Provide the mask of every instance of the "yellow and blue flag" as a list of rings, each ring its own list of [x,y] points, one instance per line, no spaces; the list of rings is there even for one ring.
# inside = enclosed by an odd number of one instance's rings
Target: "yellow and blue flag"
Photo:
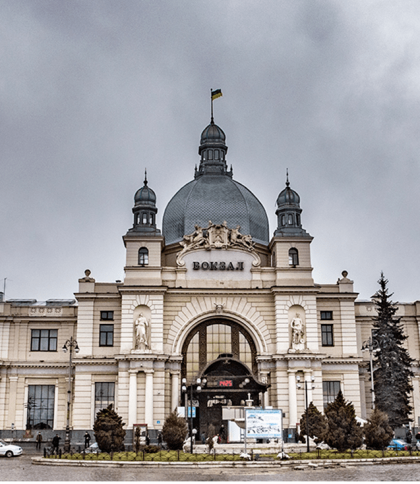
[[[213,100],[218,98],[222,96],[222,92],[221,89],[218,89],[214,91],[211,91],[211,99]]]

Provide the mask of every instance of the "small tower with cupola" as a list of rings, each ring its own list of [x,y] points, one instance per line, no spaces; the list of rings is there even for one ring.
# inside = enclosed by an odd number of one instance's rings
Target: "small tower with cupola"
[[[311,261],[310,256],[310,244],[313,239],[302,227],[300,201],[300,197],[297,192],[290,188],[289,176],[287,172],[286,184],[286,188],[282,190],[277,199],[277,208],[276,212],[278,224],[272,240],[270,244],[272,255],[272,265],[276,267],[277,277],[277,284],[282,285],[286,283],[291,285],[302,286],[313,285]]]
[[[146,172],[143,185],[136,193],[134,197],[133,218],[133,226],[123,238],[126,249],[125,284],[144,285],[161,285],[161,253],[163,245],[163,238],[160,231],[156,225],[156,215],[158,211],[156,204],[156,193],[149,187]]]

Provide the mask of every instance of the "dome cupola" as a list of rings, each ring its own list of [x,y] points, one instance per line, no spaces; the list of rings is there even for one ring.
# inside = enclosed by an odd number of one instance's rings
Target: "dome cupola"
[[[201,157],[199,167],[195,174],[195,178],[199,177],[205,174],[227,175],[232,177],[232,169],[228,173],[226,160],[226,156],[228,149],[225,143],[226,139],[226,136],[222,129],[214,123],[214,120],[212,116],[211,123],[202,131],[200,144],[198,152]]]
[[[158,210],[156,206],[156,197],[155,192],[148,186],[147,173],[146,171],[145,174],[144,185],[135,193],[134,200],[134,206],[132,210],[134,215],[133,227],[127,233],[144,234],[148,234],[153,235],[160,234],[160,230],[156,229],[156,215]]]
[[[267,215],[263,206],[253,193],[244,186],[233,179],[232,169],[227,170],[226,154],[228,149],[225,134],[221,128],[215,124],[212,117],[211,122],[202,132],[198,151],[201,157],[199,168],[195,170],[194,179],[179,190],[169,202],[165,210],[162,223],[165,240],[165,244],[169,245],[181,241],[184,235],[193,233],[196,225],[207,227],[210,220],[215,224],[222,224],[225,220],[229,228],[240,226],[241,233],[251,235],[254,241],[268,246],[269,231]]]
[[[277,230],[274,232],[274,236],[309,236],[306,231],[302,228],[301,219],[300,197],[297,192],[290,188],[290,183],[288,177],[288,173],[287,171],[286,187],[279,195],[277,199],[277,208],[276,213],[278,220]]]

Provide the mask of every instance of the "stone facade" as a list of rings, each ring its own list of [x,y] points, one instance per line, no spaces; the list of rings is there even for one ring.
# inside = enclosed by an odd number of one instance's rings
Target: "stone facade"
[[[88,270],[79,281],[79,289],[74,300],[52,300],[45,302],[14,300],[0,301],[0,430],[36,428],[43,428],[47,418],[47,429],[60,430],[65,429],[69,364],[69,357],[61,349],[70,337],[76,338],[80,351],[72,356],[74,365],[70,425],[75,430],[92,429],[96,410],[111,402],[131,430],[134,424],[147,423],[150,429],[161,429],[166,415],[184,402],[181,379],[205,375],[212,361],[209,355],[218,348],[226,360],[247,362],[245,367],[254,383],[253,404],[283,409],[285,428],[295,428],[305,407],[304,381],[308,381],[308,397],[319,409],[341,389],[346,399],[352,401],[358,417],[369,417],[371,410],[370,380],[366,364],[370,356],[360,350],[370,335],[375,310],[371,301],[356,301],[357,294],[345,271],[335,284],[321,285],[313,282],[310,252],[311,237],[301,228],[299,196],[287,186],[278,199],[279,226],[268,245],[261,243],[222,220],[214,220],[205,227],[196,226],[194,233],[185,226],[183,238],[168,245],[156,225],[156,197],[145,181],[145,188],[136,193],[133,228],[123,237],[126,250],[125,280],[113,283],[96,282]],[[413,399],[413,419],[416,425],[420,416],[419,361],[420,357],[419,332],[420,302],[399,305],[410,354],[416,360]],[[208,410],[217,399],[228,404],[233,394],[225,389],[207,400],[207,408],[200,408],[201,430]],[[217,330],[224,326],[229,336],[211,336]],[[207,162],[197,176],[206,176]],[[142,206],[148,207],[149,213],[142,219]],[[233,176],[221,168],[219,176]],[[233,217],[226,204],[226,219]],[[196,353],[192,352],[193,341],[197,341]]]

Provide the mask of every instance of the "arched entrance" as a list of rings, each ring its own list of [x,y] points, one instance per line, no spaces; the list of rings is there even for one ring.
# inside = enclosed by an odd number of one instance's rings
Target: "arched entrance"
[[[195,409],[195,415],[192,426],[198,430],[198,437],[203,432],[208,436],[213,431],[218,434],[222,423],[226,429],[228,422],[223,420],[222,410],[223,406],[235,407],[246,406],[246,400],[253,400],[252,406],[261,406],[260,394],[266,391],[268,386],[259,382],[257,376],[256,348],[253,340],[248,332],[238,323],[225,319],[212,319],[202,323],[193,329],[184,342],[182,350],[183,358],[181,376],[187,380],[187,403],[190,399],[191,382],[198,377],[202,378],[201,392],[193,395],[193,405]]]

